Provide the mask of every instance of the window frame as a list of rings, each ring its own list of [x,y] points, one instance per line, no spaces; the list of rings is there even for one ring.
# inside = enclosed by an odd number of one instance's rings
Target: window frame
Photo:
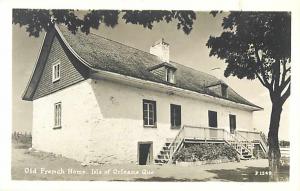
[[[167,67],[166,68],[166,76],[165,80],[170,83],[173,83],[174,85],[175,81],[175,70],[171,68]]]
[[[218,128],[218,116],[217,111],[209,110],[208,111],[208,126],[211,128]],[[214,123],[214,122],[210,121],[214,119],[215,119],[215,125],[215,126],[210,123]],[[215,114],[215,117],[213,115],[211,114]],[[212,117],[213,117],[215,118],[211,118]]]
[[[221,84],[221,94],[222,96],[227,98],[228,96],[228,86],[224,84]]]
[[[170,104],[170,121],[171,129],[180,129],[182,124],[181,107],[181,105],[174,104]],[[178,122],[179,120],[179,124],[175,124]],[[175,112],[178,112],[179,111],[179,114]],[[179,119],[178,117],[177,115],[179,115]],[[178,109],[180,110],[176,110],[177,109]]]
[[[61,121],[62,117],[62,104],[61,102],[58,102],[54,103],[54,125],[53,129],[60,129],[62,126],[61,122],[62,120]],[[59,106],[59,110],[58,108],[57,106]]]
[[[229,123],[230,133],[233,134],[235,133],[237,125],[236,124],[236,115],[233,114],[229,114]],[[232,131],[231,124],[232,126],[231,119],[234,119],[234,131]]]
[[[143,99],[143,126],[147,128],[156,128],[157,126],[157,116],[156,105],[156,101],[151,100]],[[147,123],[145,123],[145,111],[148,111],[147,112],[147,117],[146,115],[147,121]],[[151,111],[150,110],[150,105],[152,105],[152,113],[153,113],[151,117],[150,116]],[[150,120],[152,119],[153,120],[153,124],[150,124]],[[147,106],[146,110],[145,109],[144,105],[148,105]]]
[[[56,63],[52,65],[52,81],[53,83],[59,81],[61,76],[61,63],[59,60],[55,62]]]

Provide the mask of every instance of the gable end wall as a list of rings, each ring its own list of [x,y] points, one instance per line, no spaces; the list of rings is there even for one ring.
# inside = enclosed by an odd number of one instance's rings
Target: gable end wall
[[[89,71],[87,67],[82,64],[72,55],[67,50],[63,43],[59,37],[55,36],[53,40],[51,48],[42,74],[40,79],[33,97],[33,100],[43,97],[57,91],[84,80],[87,79]],[[60,60],[61,73],[60,80],[53,83],[52,80],[52,66]]]

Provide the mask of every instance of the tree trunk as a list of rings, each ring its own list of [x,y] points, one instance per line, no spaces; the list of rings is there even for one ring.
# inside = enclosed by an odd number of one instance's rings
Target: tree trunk
[[[271,172],[270,179],[270,181],[279,181],[279,176],[278,172],[280,164],[280,159],[281,155],[280,153],[278,135],[280,120],[280,118],[282,110],[282,106],[281,104],[277,102],[273,102],[269,128],[268,138],[269,150],[268,156],[269,164],[269,168]]]

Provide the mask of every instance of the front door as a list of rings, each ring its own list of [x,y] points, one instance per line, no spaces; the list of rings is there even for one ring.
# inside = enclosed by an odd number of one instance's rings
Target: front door
[[[139,142],[138,145],[138,157],[139,165],[149,165],[152,161],[153,155],[152,142]]]

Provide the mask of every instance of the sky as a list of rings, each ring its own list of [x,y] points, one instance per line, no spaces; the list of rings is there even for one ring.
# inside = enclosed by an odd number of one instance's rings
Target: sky
[[[255,112],[253,119],[255,128],[267,133],[268,129],[271,107],[268,91],[262,86],[258,80],[241,80],[234,77],[225,78],[222,74],[226,66],[225,62],[214,57],[209,57],[209,50],[205,45],[210,36],[216,36],[221,34],[222,30],[221,24],[222,20],[226,13],[214,17],[206,12],[197,13],[197,18],[193,26],[193,29],[188,36],[181,30],[177,30],[176,26],[177,22],[165,23],[163,22],[155,24],[152,30],[146,29],[139,25],[125,24],[123,20],[119,20],[119,24],[113,28],[109,28],[105,26],[101,25],[98,30],[92,30],[92,32],[108,38],[122,43],[148,52],[151,45],[156,41],[162,38],[170,44],[170,60],[177,62],[201,71],[215,75],[223,80],[239,94],[253,103],[264,108],[264,110]],[[29,79],[39,54],[39,51],[43,41],[44,33],[38,38],[28,36],[24,27],[21,28],[17,25],[13,25],[12,28],[12,68],[13,88],[13,131],[30,132],[32,127],[32,102],[22,100],[21,98]],[[289,140],[289,135],[288,127],[289,125],[289,100],[284,104],[281,120],[279,134],[280,139]],[[210,70],[217,67],[221,70],[214,71]]]

